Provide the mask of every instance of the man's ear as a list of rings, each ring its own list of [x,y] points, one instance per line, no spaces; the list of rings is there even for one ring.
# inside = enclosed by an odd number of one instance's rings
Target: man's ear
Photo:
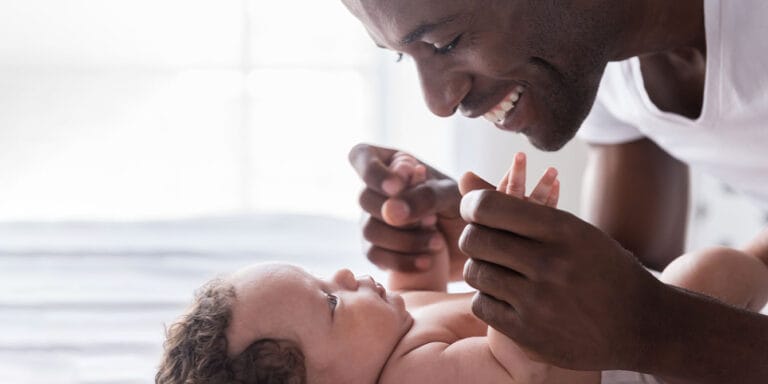
[[[490,183],[486,181],[477,175],[471,172],[467,172],[460,178],[459,185],[459,189],[461,194],[463,195],[474,190],[487,189],[494,190],[497,188]]]

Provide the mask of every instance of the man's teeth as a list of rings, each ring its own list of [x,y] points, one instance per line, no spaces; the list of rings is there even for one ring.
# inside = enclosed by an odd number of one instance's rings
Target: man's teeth
[[[524,90],[523,86],[518,86],[509,94],[496,106],[484,115],[484,118],[493,123],[500,124],[503,122],[507,114],[515,107],[515,103],[520,99]]]

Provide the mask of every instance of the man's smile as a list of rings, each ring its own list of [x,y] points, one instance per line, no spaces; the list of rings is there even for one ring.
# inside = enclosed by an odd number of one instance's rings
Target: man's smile
[[[487,120],[495,124],[502,124],[511,113],[522,96],[525,90],[523,86],[518,85],[510,92],[502,98],[502,100],[489,110],[482,115]]]

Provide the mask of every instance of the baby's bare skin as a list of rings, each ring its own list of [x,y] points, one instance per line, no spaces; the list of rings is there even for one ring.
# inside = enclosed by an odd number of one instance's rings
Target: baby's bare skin
[[[402,295],[414,320],[413,326],[398,344],[383,371],[379,383],[385,384],[394,383],[531,383],[553,383],[596,384],[600,382],[600,374],[596,372],[581,372],[571,371],[532,361],[503,335],[497,333],[474,315],[471,310],[472,293],[454,294],[439,292],[407,292]],[[495,336],[503,338],[497,345],[503,347],[490,350]],[[500,358],[504,358],[504,365],[499,362]]]

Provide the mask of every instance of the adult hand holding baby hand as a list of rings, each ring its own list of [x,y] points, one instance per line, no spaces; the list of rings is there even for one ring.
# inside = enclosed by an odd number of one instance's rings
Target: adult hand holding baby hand
[[[463,264],[467,258],[458,249],[458,238],[465,224],[459,214],[460,195],[455,181],[423,163],[415,164],[405,159],[401,166],[394,163],[402,152],[395,150],[360,143],[349,152],[349,161],[365,183],[365,187],[360,196],[359,203],[368,216],[363,223],[363,236],[370,244],[367,254],[368,259],[380,268],[401,271],[422,271],[430,268],[433,256],[438,252],[444,252],[447,246],[451,259],[451,268],[454,278],[460,278]],[[416,170],[416,175],[423,166],[422,177],[409,177],[407,172]]]
[[[476,315],[526,349],[536,359],[566,368],[582,370],[616,369],[625,368],[626,362],[637,362],[648,350],[643,344],[643,335],[656,320],[647,318],[653,311],[646,311],[648,306],[655,305],[661,284],[645,271],[635,257],[598,229],[570,214],[535,201],[526,200],[495,190],[492,185],[469,173],[461,181],[463,196],[460,209],[462,217],[468,223],[459,242],[461,250],[471,258],[465,267],[464,277],[468,284],[479,290],[473,301],[473,310]]]

